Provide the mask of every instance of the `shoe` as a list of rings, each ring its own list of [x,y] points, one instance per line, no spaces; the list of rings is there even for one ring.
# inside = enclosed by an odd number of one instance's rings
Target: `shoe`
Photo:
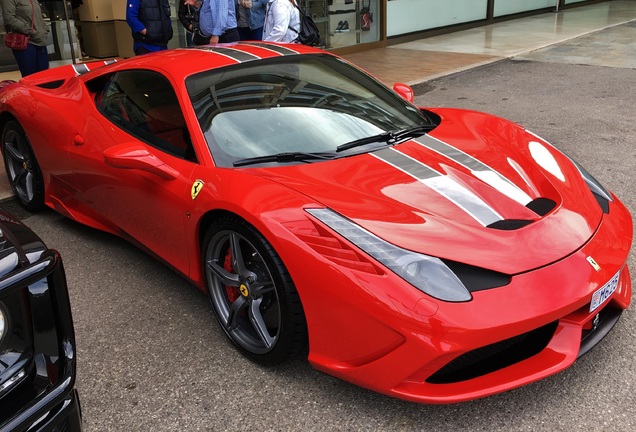
[[[336,26],[335,32],[340,32],[343,30],[341,30],[343,26],[343,21],[339,21],[337,27]]]
[[[348,21],[344,21],[340,29],[340,32],[348,32],[349,30],[349,26]]]

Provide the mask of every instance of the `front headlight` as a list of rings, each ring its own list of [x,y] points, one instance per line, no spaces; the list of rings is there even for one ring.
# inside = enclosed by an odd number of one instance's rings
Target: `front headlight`
[[[473,297],[461,281],[440,259],[400,248],[383,240],[356,224],[329,209],[307,209],[307,212],[338,233],[418,289],[431,296],[444,301],[457,302],[469,301]]]

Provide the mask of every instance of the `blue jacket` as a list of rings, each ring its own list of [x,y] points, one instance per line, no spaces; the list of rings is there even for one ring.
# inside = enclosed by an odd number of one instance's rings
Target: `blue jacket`
[[[131,28],[134,41],[134,49],[141,46],[153,51],[166,48],[169,40],[173,37],[173,31],[170,16],[170,5],[169,0],[127,0],[126,21]],[[146,36],[139,33],[146,28]]]
[[[203,0],[203,5],[201,6],[199,22],[200,26],[200,31],[207,36],[221,36],[227,30],[237,27],[236,16],[236,10],[234,6],[235,0]]]
[[[267,4],[269,0],[252,0],[252,8],[246,10],[247,12],[246,16],[247,18],[250,30],[252,30],[263,27],[264,25],[265,16]],[[238,0],[234,0],[236,8],[236,17],[238,17],[238,11],[239,9]]]

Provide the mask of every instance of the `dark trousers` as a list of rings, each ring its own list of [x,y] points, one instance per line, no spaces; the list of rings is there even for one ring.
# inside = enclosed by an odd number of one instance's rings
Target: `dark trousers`
[[[238,27],[239,36],[241,41],[262,41],[263,26],[252,30],[248,27]]]
[[[200,32],[195,32],[194,31],[192,40],[195,45],[205,45],[209,44],[209,42],[210,38],[208,37],[203,36]]]
[[[240,39],[238,28],[233,28],[225,31],[219,38],[219,43],[225,43],[238,42]],[[193,41],[195,45],[208,45],[209,43],[210,37],[206,37],[196,32],[193,37]]]
[[[28,43],[26,50],[12,50],[22,76],[23,77],[49,68],[48,54],[46,46],[38,46]]]
[[[134,51],[135,55],[137,55],[137,56],[150,53],[151,51],[147,49],[148,48],[142,46],[138,46]]]

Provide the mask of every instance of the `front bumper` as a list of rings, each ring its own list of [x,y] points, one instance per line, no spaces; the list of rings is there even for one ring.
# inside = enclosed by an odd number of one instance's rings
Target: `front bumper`
[[[310,272],[304,264],[304,272],[291,274],[300,292],[307,319],[310,341],[309,360],[315,368],[354,384],[398,398],[425,403],[448,403],[465,401],[509,390],[538,380],[563,370],[595,345],[609,332],[631,300],[631,277],[626,263],[633,235],[630,213],[618,200],[590,240],[578,250],[561,260],[526,273],[515,275],[508,286],[473,293],[473,300],[465,303],[445,303],[423,295],[390,272],[364,274],[331,265]],[[590,312],[592,295],[619,272],[617,290],[595,310]],[[299,252],[283,260],[290,260],[292,269],[311,260]],[[588,257],[593,257],[600,266],[598,271],[589,264]]]

